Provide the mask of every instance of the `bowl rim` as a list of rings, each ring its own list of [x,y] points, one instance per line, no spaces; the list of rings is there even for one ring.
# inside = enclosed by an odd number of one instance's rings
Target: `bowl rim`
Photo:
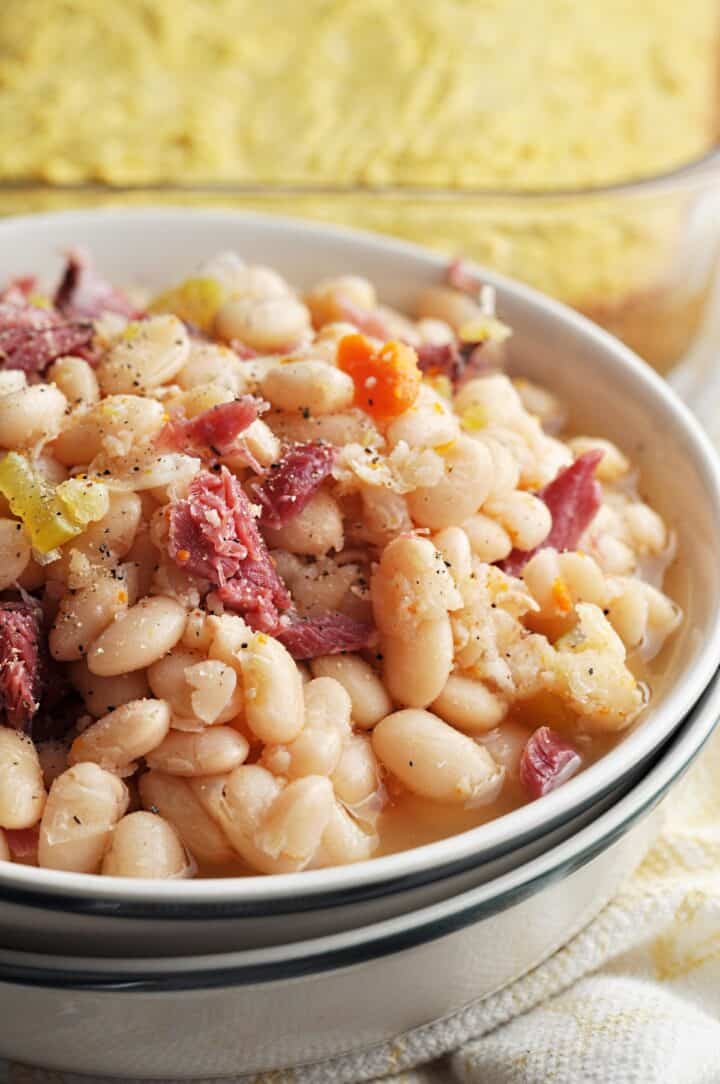
[[[602,758],[553,793],[475,828],[439,841],[353,865],[298,873],[178,881],[126,880],[0,863],[0,890],[33,906],[61,908],[126,917],[161,919],[207,915],[211,907],[218,918],[267,914],[268,907],[278,911],[339,905],[398,886],[436,879],[450,868],[462,868],[490,858],[558,825],[574,810],[605,793],[629,770],[659,747],[694,707],[720,663],[720,606],[709,632],[683,677],[682,688],[673,688],[645,721]],[[306,242],[332,242],[348,248],[349,263],[356,248],[373,257],[397,257],[422,269],[441,272],[446,267],[447,257],[411,243],[375,233],[285,217],[234,211],[152,207],[58,212],[11,217],[0,221],[0,243],[6,235],[61,226],[69,231],[103,223],[117,229],[133,220],[140,229],[157,223],[165,231],[173,222],[179,230],[203,229],[206,222],[221,223],[240,232],[244,228],[285,238],[299,237]],[[527,285],[482,268],[483,279],[497,288],[500,306],[505,298],[537,315],[549,316],[560,329],[583,337],[603,352],[612,377],[621,372],[634,383],[633,394],[641,396],[682,431],[687,453],[705,482],[710,500],[720,516],[720,461],[699,423],[663,379],[619,341],[585,317]]]
[[[703,187],[720,176],[720,143],[716,142],[699,154],[676,165],[651,174],[634,176],[621,180],[597,184],[546,188],[503,189],[490,186],[453,187],[396,183],[380,184],[317,182],[264,183],[260,181],[200,180],[186,183],[168,180],[122,183],[93,180],[55,183],[31,177],[10,178],[0,181],[0,195],[24,191],[62,193],[79,197],[93,195],[170,194],[183,195],[232,196],[237,198],[339,196],[389,196],[398,198],[471,200],[486,199],[492,202],[515,201],[526,204],[610,196],[642,196],[679,188]]]
[[[674,737],[648,773],[620,801],[574,835],[540,855],[490,881],[443,900],[400,915],[338,933],[269,947],[203,955],[132,959],[58,956],[0,948],[0,982],[78,990],[148,992],[186,991],[250,985],[312,976],[407,951],[444,937],[515,906],[589,864],[645,819],[684,775],[712,735],[720,719],[720,668],[681,733]]]

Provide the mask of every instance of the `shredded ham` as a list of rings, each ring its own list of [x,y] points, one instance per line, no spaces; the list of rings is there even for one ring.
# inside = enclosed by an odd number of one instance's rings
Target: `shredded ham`
[[[55,310],[30,304],[23,290],[15,286],[4,291],[0,298],[0,369],[19,369],[29,373],[41,372],[55,359],[66,354],[84,354],[90,346],[94,333],[91,323],[67,319]]]
[[[275,634],[295,659],[300,660],[349,651],[358,651],[367,647],[374,631],[372,625],[357,620],[339,612],[330,612],[295,621]]]
[[[260,522],[264,526],[274,528],[282,527],[300,513],[331,472],[335,456],[334,449],[328,444],[310,442],[293,446],[278,462],[272,465],[263,482],[252,486],[252,495],[261,508]]]
[[[552,515],[552,527],[544,542],[533,551],[513,550],[507,558],[498,564],[501,569],[511,575],[518,575],[534,553],[543,548],[554,548],[559,552],[575,549],[581,536],[592,521],[600,506],[602,499],[601,487],[594,477],[595,470],[603,455],[602,451],[592,450],[583,454],[569,466],[559,472],[555,479],[537,494],[546,504]]]
[[[522,752],[520,766],[520,782],[530,797],[536,799],[548,793],[566,781],[580,769],[582,760],[575,748],[557,733],[545,725],[534,732]]]
[[[103,278],[95,269],[90,255],[83,250],[76,249],[69,252],[63,274],[54,296],[54,303],[57,309],[66,316],[75,318],[96,319],[109,311],[132,319],[141,314],[127,297]]]
[[[496,352],[488,348],[488,343],[461,343],[454,341],[442,344],[424,343],[417,347],[418,364],[422,372],[432,375],[442,375],[447,377],[456,389],[481,372],[498,368],[498,360]]]
[[[163,450],[171,450],[218,458],[236,451],[238,438],[258,417],[260,402],[251,396],[245,396],[239,399],[213,407],[190,419],[175,416],[161,429],[156,439],[156,445]]]
[[[181,569],[206,579],[218,587],[218,596],[228,607],[242,612],[250,625],[271,632],[278,626],[279,612],[290,607],[290,597],[276,570],[256,522],[253,506],[236,478],[224,466],[218,474],[207,471],[200,472],[191,483],[187,499],[174,502],[170,512],[168,548],[170,555]]]
[[[40,638],[42,615],[39,604],[29,597],[21,601],[0,603],[0,714],[4,724],[18,730],[29,731],[33,719],[38,709],[42,683],[41,642]]]

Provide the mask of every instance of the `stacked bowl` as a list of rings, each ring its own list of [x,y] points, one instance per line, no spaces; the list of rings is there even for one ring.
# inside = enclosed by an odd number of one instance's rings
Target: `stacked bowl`
[[[720,468],[695,421],[662,380],[607,333],[532,290],[489,273],[484,278],[497,288],[499,313],[513,328],[509,368],[561,394],[579,430],[604,434],[629,452],[642,473],[644,493],[678,534],[678,557],[673,572],[673,594],[685,612],[683,627],[664,653],[651,709],[615,749],[560,789],[495,821],[452,838],[354,866],[269,877],[159,882],[67,874],[4,863],[0,866],[0,1055],[48,1067],[120,1077],[217,1077],[296,1066],[355,1052],[412,1031],[501,988],[546,958],[593,918],[643,856],[657,831],[656,807],[698,753],[720,715],[720,569],[714,555],[720,532]],[[221,249],[236,248],[246,259],[271,265],[300,287],[321,278],[351,272],[369,277],[391,305],[403,310],[420,287],[436,282],[444,266],[440,257],[397,241],[292,221],[236,214],[152,210],[72,213],[6,220],[0,227],[0,282],[23,268],[50,278],[68,247],[87,244],[108,277],[119,282],[136,280],[139,265],[150,287],[167,281],[177,266],[192,266]]]

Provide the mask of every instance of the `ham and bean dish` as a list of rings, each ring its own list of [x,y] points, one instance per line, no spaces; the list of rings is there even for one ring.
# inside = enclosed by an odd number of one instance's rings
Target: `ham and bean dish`
[[[355,862],[452,835],[545,795],[601,756],[638,719],[651,694],[653,658],[682,619],[678,608],[661,590],[673,539],[660,517],[640,496],[640,480],[622,450],[602,438],[570,433],[560,400],[544,388],[503,374],[506,328],[494,314],[492,294],[461,263],[450,266],[447,281],[419,292],[412,317],[381,305],[369,280],[350,275],[324,281],[300,295],[275,271],[224,252],[157,296],[120,291],[100,276],[85,253],[72,252],[54,293],[20,277],[0,292],[0,859],[51,869],[127,877],[171,878],[282,873]]]

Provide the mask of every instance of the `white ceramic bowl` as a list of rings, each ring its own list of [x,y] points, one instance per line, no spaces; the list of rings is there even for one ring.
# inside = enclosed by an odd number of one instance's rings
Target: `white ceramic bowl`
[[[237,948],[326,933],[400,914],[503,870],[573,832],[631,785],[699,698],[720,660],[720,566],[715,557],[720,531],[720,487],[717,460],[696,422],[664,382],[616,340],[568,309],[530,289],[487,272],[487,280],[497,287],[500,314],[512,325],[511,366],[563,395],[578,428],[608,436],[625,449],[642,472],[643,490],[677,532],[681,557],[674,574],[674,592],[687,615],[682,629],[666,650],[653,704],[641,722],[610,754],[551,795],[482,827],[435,844],[351,867],[276,877],[160,883],[72,875],[3,864],[0,874],[0,943],[77,951],[91,940],[94,954],[165,952],[208,952],[221,945]],[[55,277],[69,245],[89,245],[103,271],[118,282],[140,281],[156,286],[178,278],[215,251],[233,247],[250,260],[273,265],[300,287],[326,276],[352,271],[372,278],[384,300],[400,308],[409,306],[418,289],[443,277],[444,261],[436,254],[387,238],[312,224],[229,213],[147,209],[122,212],[85,212],[10,219],[0,222],[0,280],[22,271]]]
[[[317,1066],[316,1081],[356,1079],[361,1061],[368,1076],[376,1044],[395,1039],[406,1054],[420,1048],[417,1030],[463,1010],[451,1029],[437,1026],[434,1056],[445,1054],[449,1035],[454,1046],[472,1036],[476,1003],[526,973],[575,935],[601,910],[644,856],[659,828],[656,806],[693,760],[716,724],[720,710],[720,678],[716,677],[692,716],[640,784],[590,826],[538,858],[482,886],[429,907],[353,931],[277,947],[216,955],[133,961],[48,956],[0,950],[0,1054],[12,1059],[62,1070],[134,1078],[202,1078],[265,1072],[343,1057],[343,1065]],[[373,1075],[387,1071],[387,1063],[378,1059]],[[422,1050],[429,1049],[429,1035],[424,1034]]]

